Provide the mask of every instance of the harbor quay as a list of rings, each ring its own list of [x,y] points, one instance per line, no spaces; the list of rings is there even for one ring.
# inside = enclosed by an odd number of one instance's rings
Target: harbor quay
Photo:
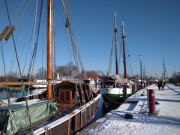
[[[180,87],[176,86],[172,84],[167,84],[164,88],[159,90],[157,86],[155,85],[151,85],[145,88],[140,90],[127,99],[124,103],[114,110],[112,110],[103,117],[97,120],[93,123],[81,131],[76,134],[81,135],[85,134],[92,135],[155,135],[153,134],[160,135],[178,135],[180,132]],[[151,108],[150,109],[152,101],[149,101],[149,90],[153,90],[155,95],[151,95],[155,97],[154,106],[155,112],[150,112]]]

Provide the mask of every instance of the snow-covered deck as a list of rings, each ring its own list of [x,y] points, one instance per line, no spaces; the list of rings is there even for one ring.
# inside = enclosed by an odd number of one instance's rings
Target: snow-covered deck
[[[104,117],[96,121],[98,122],[102,122],[94,129],[89,130],[89,134],[96,135],[151,135],[179,135],[180,133],[180,88],[170,84],[169,84],[165,86],[164,90],[159,91],[157,87],[154,85],[149,86],[145,89],[143,89],[139,91],[127,99],[125,103],[121,105],[118,109],[114,110],[113,110]],[[148,111],[147,96],[147,89],[154,89],[155,91],[155,96],[156,102],[160,103],[156,105],[156,110],[157,114],[155,115],[150,115],[148,114],[149,110]],[[129,113],[133,115],[133,119],[124,119],[124,114]]]

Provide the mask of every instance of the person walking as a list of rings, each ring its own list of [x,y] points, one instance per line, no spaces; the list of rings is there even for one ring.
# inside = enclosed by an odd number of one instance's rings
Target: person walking
[[[164,90],[164,86],[165,84],[163,80],[161,86],[162,84],[162,90]]]
[[[159,79],[158,84],[159,91],[161,89],[162,83]]]

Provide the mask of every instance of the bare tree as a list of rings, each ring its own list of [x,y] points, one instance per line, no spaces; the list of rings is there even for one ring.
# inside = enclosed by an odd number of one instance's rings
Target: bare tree
[[[71,78],[73,78],[71,77],[76,75],[76,66],[74,65],[73,64],[71,60],[66,66],[66,71],[69,77]]]
[[[5,76],[1,76],[0,78],[0,82],[5,82],[6,81]]]
[[[7,80],[13,82],[18,80],[18,74],[17,73],[12,71],[13,72],[10,72],[7,76]]]
[[[176,74],[176,73],[175,71],[172,75],[172,78],[170,79],[171,83],[174,83],[176,85],[180,85],[180,75]]]
[[[94,70],[89,70],[91,71],[87,71],[86,74],[88,76],[98,76],[97,72]]]
[[[46,78],[46,74],[47,72],[45,68],[39,68],[38,71],[35,76],[38,78],[42,78],[40,79]]]
[[[95,72],[99,75],[97,76],[105,76],[104,72],[100,70],[98,70]]]
[[[58,66],[56,69],[56,73],[59,73],[60,74],[60,78],[61,77],[67,76],[66,66]]]

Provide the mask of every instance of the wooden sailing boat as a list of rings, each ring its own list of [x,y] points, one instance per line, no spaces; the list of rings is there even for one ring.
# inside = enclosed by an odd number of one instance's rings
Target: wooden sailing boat
[[[52,16],[53,0],[48,0],[48,44],[47,48],[48,52],[47,63],[47,83],[48,81],[47,87],[47,91],[46,96],[47,100],[45,100],[43,96],[41,97],[30,97],[33,98],[41,98],[39,99],[32,99],[27,101],[28,98],[25,94],[25,101],[20,102],[12,104],[10,104],[10,98],[8,104],[9,105],[0,106],[0,134],[29,134],[44,135],[42,134],[60,135],[71,134],[77,131],[89,122],[94,116],[98,108],[101,95],[97,91],[93,90],[90,85],[81,81],[65,81],[57,85],[55,89],[55,97],[53,96],[52,91],[52,79],[53,81],[52,74],[52,28],[53,20]]]
[[[127,97],[131,95],[132,93],[132,89],[130,85],[129,84],[127,77],[126,65],[125,44],[124,26],[123,20],[122,23],[122,32],[123,48],[123,52],[124,70],[124,79],[118,72],[118,65],[117,48],[117,36],[116,19],[116,15],[115,13],[114,22],[114,28],[115,44],[115,48],[116,66],[116,74],[113,76],[108,76],[108,78],[103,82],[101,90],[103,95],[104,103],[106,107],[106,108],[111,107],[115,106],[113,105],[118,105],[120,100],[123,100],[123,87],[126,86],[126,95]]]

